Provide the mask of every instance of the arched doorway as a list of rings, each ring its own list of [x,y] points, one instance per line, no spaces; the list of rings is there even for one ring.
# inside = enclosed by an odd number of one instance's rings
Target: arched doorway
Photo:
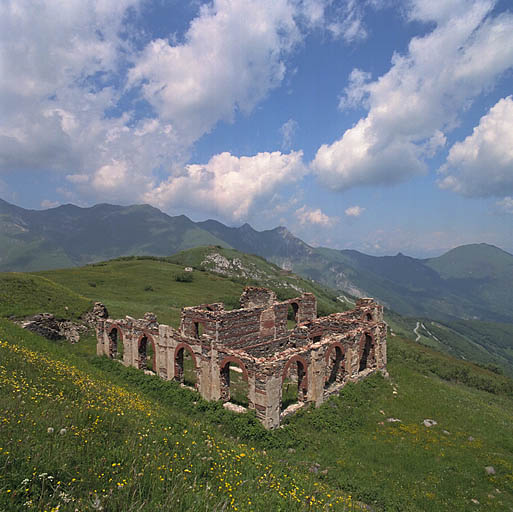
[[[301,356],[293,356],[287,363],[284,369],[282,377],[281,409],[282,411],[295,403],[301,403],[306,401],[307,393],[307,363]]]
[[[156,372],[155,365],[156,354],[154,342],[152,337],[144,333],[139,340],[138,344],[139,368],[144,370],[148,370]]]
[[[326,371],[325,390],[332,386],[343,383],[346,372],[345,371],[345,354],[344,347],[339,343],[331,345],[326,354]]]
[[[375,364],[374,343],[372,336],[366,333],[362,342],[362,346],[360,358],[359,368],[359,372],[371,367]]]
[[[123,338],[121,330],[118,326],[112,326],[108,333],[109,343],[109,356],[113,359],[123,359],[124,348],[123,343]]]
[[[243,363],[238,358],[232,357],[227,357],[221,364],[220,373],[221,371],[221,399],[226,402],[230,402],[247,408],[249,405],[249,392],[248,373]]]
[[[187,386],[194,387],[196,388],[198,383],[196,358],[192,349],[189,345],[182,343],[176,347],[174,359],[175,369],[175,380]]]

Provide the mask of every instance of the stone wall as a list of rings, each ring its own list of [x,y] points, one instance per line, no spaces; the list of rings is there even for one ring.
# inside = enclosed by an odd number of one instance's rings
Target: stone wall
[[[120,360],[123,364],[146,370],[150,369],[162,378],[184,383],[185,359],[190,361],[197,391],[206,399],[229,402],[231,398],[230,374],[232,365],[238,367],[238,378],[246,382],[248,407],[253,409],[266,428],[276,428],[287,414],[308,402],[318,405],[348,382],[358,380],[376,371],[386,372],[386,325],[383,321],[383,308],[371,299],[359,299],[354,310],[317,318],[315,296],[307,293],[290,300],[277,303],[275,293],[262,288],[247,287],[241,297],[241,309],[226,312],[222,304],[209,304],[183,309],[180,330],[159,323],[151,312],[137,320],[129,317],[119,320],[100,318],[97,324],[97,354]],[[297,387],[297,404],[282,410],[284,386]],[[290,307],[297,326],[287,329],[287,317]]]

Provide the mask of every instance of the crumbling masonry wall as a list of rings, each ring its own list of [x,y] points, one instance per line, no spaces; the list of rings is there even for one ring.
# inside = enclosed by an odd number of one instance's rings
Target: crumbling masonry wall
[[[226,311],[222,303],[206,304],[182,309],[180,329],[157,323],[156,316],[148,312],[141,320],[128,317],[120,320],[100,319],[97,324],[97,354],[121,359],[123,364],[146,370],[150,363],[154,372],[163,379],[184,381],[183,354],[189,354],[193,363],[197,390],[205,399],[230,402],[229,370],[231,364],[237,365],[241,376],[247,383],[249,408],[253,409],[266,428],[277,428],[284,417],[304,404],[313,403],[318,406],[330,395],[340,390],[347,382],[359,380],[376,371],[386,372],[386,325],[383,320],[383,308],[372,299],[359,299],[353,310],[317,318],[317,306],[314,294],[305,293],[296,298],[279,302],[272,291],[263,288],[247,287],[241,295],[241,309]],[[297,404],[283,410],[283,382],[290,378],[297,386]],[[295,327],[288,329],[289,316],[294,316]],[[147,359],[152,350],[152,361]]]

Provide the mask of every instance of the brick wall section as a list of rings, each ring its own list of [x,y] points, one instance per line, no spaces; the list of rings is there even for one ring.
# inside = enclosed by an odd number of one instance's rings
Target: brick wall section
[[[217,325],[217,336],[216,341],[232,348],[242,348],[254,344],[260,337],[260,320],[264,307],[256,307],[252,309],[242,309],[230,311],[223,314],[222,318],[219,319]]]
[[[277,301],[277,297],[275,293],[271,290],[265,288],[257,287],[246,287],[242,294],[240,298],[240,307],[244,309],[249,309],[257,307],[262,307],[266,308],[271,306]]]
[[[198,391],[206,400],[227,400],[230,394],[223,371],[226,362],[237,362],[243,369],[242,375],[248,382],[248,402],[266,428],[277,428],[287,411],[282,411],[282,384],[284,376],[291,368],[297,372],[297,363],[306,370],[301,388],[298,393],[299,401],[319,405],[348,382],[358,380],[376,371],[386,372],[386,325],[383,321],[383,308],[372,299],[359,299],[353,310],[318,318],[315,295],[306,293],[289,301],[277,302],[275,293],[263,288],[247,287],[241,297],[241,309],[228,311],[219,303],[183,308],[180,330],[158,323],[155,315],[148,313],[141,319],[126,318],[121,320],[99,319],[97,329],[97,354],[115,357],[109,333],[113,328],[118,329],[118,345],[123,344],[123,365],[141,367],[138,345],[143,335],[154,342],[155,350],[154,371],[163,379],[183,381],[183,373],[176,360],[182,348],[193,354]],[[295,306],[297,326],[293,329],[287,329],[287,316],[290,305]]]

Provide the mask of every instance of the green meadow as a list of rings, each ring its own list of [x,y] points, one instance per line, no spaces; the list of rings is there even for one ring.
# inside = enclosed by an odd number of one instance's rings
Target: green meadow
[[[96,299],[106,304],[112,317],[139,316],[148,310],[156,313],[160,321],[177,325],[180,307],[221,300],[234,307],[246,281],[240,277],[231,279],[203,270],[193,270],[191,281],[180,281],[184,266],[161,259],[128,258],[73,269],[24,274],[0,274],[0,409],[0,510],[94,511],[303,510],[444,511],[513,511],[513,380],[413,342],[414,335],[397,328],[389,339],[389,379],[377,374],[357,384],[350,384],[319,408],[307,407],[290,417],[283,428],[265,432],[252,412],[236,415],[216,403],[204,402],[196,392],[95,355],[95,340],[91,334],[73,346],[65,342],[51,342],[19,328],[7,319],[47,311],[64,318],[78,318]],[[326,308],[346,307],[326,290],[318,291]],[[281,296],[298,291],[283,283],[275,289]],[[423,425],[426,418],[437,422],[430,427]]]

